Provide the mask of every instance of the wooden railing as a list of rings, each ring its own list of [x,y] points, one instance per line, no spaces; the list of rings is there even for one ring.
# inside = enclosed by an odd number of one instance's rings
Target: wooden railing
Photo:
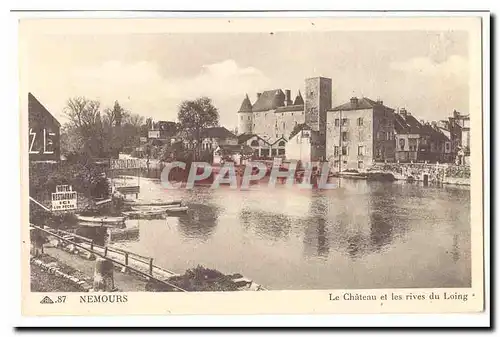
[[[31,227],[70,244],[96,255],[111,261],[115,264],[119,265],[125,268],[125,270],[130,270],[144,277],[153,279],[180,291],[187,292],[183,289],[153,275],[154,270],[158,270],[163,274],[170,274],[170,276],[177,275],[174,273],[166,269],[153,265],[153,258],[144,256],[139,254],[114,247],[96,245],[93,240],[76,234],[61,230],[51,228],[47,229],[31,224],[30,225]],[[149,271],[145,272],[132,265],[132,261],[138,262],[138,265],[144,265],[144,269]],[[111,253],[123,258],[123,262],[112,258]],[[82,243],[75,242],[74,238],[75,238],[84,242]]]

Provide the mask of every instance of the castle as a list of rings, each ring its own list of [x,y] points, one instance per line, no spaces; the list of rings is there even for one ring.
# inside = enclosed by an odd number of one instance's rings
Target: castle
[[[453,127],[438,128],[437,125],[417,121],[404,109],[398,111],[383,104],[381,100],[372,100],[366,97],[352,97],[348,102],[332,108],[332,79],[323,77],[305,79],[305,94],[303,98],[300,90],[292,102],[290,90],[275,89],[258,93],[256,101],[252,104],[247,94],[238,112],[238,142],[252,147],[256,156],[272,157],[281,156],[288,160],[313,161],[328,161],[338,170],[353,169],[365,169],[375,162],[393,162],[430,161],[451,162],[458,150],[451,147],[456,134],[460,133],[460,140],[453,142],[460,143],[462,138],[467,142],[469,127],[450,121]],[[461,128],[456,133],[453,128]],[[465,135],[461,136],[461,129]]]
[[[331,109],[332,101],[332,79],[321,77],[305,79],[305,101],[300,91],[292,102],[291,97],[291,91],[278,89],[270,90],[258,93],[256,101],[252,104],[248,96],[245,97],[238,112],[238,134],[255,134],[270,142],[280,138],[288,139],[295,127],[304,123],[310,126],[314,130],[324,134],[326,123],[326,111]]]

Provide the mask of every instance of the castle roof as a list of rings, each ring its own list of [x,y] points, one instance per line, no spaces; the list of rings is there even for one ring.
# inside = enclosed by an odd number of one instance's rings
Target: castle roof
[[[240,109],[239,108],[238,112],[252,112],[252,105],[249,99],[248,94],[247,94],[242,102]]]
[[[264,91],[259,97],[252,107],[252,111],[256,112],[263,111],[273,110],[280,106],[284,106],[285,94],[281,89],[276,89],[272,90]]]
[[[389,110],[394,111],[394,109],[388,107],[379,102],[372,100],[366,97],[358,98],[354,97],[348,102],[343,104],[336,107],[331,110],[334,111],[340,111],[340,110],[344,111],[355,110],[366,109],[370,109],[376,107],[382,107]]]
[[[300,92],[300,91],[299,89],[298,95],[297,95],[293,104],[294,105],[304,105],[304,102],[302,96]]]

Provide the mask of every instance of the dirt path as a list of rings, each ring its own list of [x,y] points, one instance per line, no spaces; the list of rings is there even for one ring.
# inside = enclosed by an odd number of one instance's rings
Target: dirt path
[[[89,277],[93,278],[94,273],[95,261],[91,261],[81,257],[59,249],[50,247],[44,247],[44,253],[45,253],[74,268],[80,271]],[[114,275],[114,280],[115,286],[121,291],[131,292],[138,291],[145,291],[146,280],[140,277],[135,275],[122,273],[115,270]]]

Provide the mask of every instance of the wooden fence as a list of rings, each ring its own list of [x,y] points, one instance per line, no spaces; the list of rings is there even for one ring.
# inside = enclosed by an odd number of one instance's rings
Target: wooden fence
[[[142,276],[155,280],[180,291],[186,292],[187,291],[162,279],[177,275],[171,271],[154,265],[153,258],[144,256],[139,254],[114,247],[102,246],[96,245],[93,240],[76,234],[51,228],[47,229],[31,224],[30,227],[47,234],[74,246],[111,261],[115,264],[123,267],[127,270],[130,270]],[[80,242],[75,242],[79,240]]]

